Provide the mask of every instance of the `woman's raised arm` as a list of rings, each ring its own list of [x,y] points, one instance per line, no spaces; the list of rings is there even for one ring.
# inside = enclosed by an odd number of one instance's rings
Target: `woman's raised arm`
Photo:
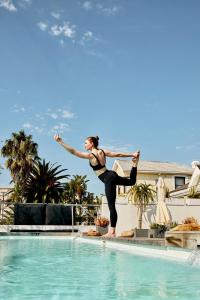
[[[55,141],[59,143],[62,146],[69,152],[74,155],[80,158],[87,159],[91,158],[90,157],[90,154],[86,152],[82,152],[77,150],[71,146],[65,143],[64,142],[60,136],[59,135],[55,135],[54,137]]]

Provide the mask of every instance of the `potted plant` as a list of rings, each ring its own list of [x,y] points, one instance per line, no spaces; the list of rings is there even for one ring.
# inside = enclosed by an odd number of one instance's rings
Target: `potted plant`
[[[142,229],[142,221],[143,215],[148,206],[149,205],[153,203],[154,201],[155,190],[154,190],[152,185],[150,184],[145,183],[141,183],[135,185],[130,188],[127,194],[128,200],[138,208],[138,227],[134,229],[135,231],[134,237],[148,237],[148,229]]]
[[[164,238],[165,234],[166,230],[167,232],[168,227],[167,225],[155,223],[152,223],[150,226],[148,237],[151,238]]]
[[[100,233],[102,234],[100,235],[103,235],[107,233],[108,232],[108,228],[109,222],[108,218],[101,216],[100,216],[95,219],[96,231]]]

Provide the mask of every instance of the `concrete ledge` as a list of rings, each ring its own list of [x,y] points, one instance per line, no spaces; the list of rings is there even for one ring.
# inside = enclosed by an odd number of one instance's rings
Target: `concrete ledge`
[[[120,239],[116,239],[110,238],[112,239],[93,238],[81,237],[76,239],[76,241],[81,242],[90,243],[109,248],[121,251],[123,251],[131,253],[135,255],[153,257],[170,260],[179,261],[181,262],[188,263],[192,253],[191,251],[186,249],[184,250],[181,249],[177,249],[173,247],[155,247],[151,246],[147,247],[147,246],[141,244],[141,239],[137,246],[134,244],[135,240],[134,238],[130,243],[120,241],[122,240]]]
[[[166,246],[175,246],[183,248],[194,249],[196,249],[200,243],[200,231],[167,231],[165,234]]]
[[[165,239],[159,238],[135,238],[121,237],[111,238],[105,237],[87,236],[82,236],[87,239],[87,238],[91,240],[102,241],[110,241],[118,243],[127,244],[147,245],[156,246],[160,246],[164,247],[165,245]]]

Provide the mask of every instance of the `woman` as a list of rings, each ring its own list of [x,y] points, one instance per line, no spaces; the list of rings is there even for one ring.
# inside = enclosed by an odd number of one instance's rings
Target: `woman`
[[[90,165],[96,174],[99,178],[105,185],[105,192],[107,199],[108,205],[110,212],[110,220],[111,226],[107,235],[105,236],[111,237],[115,237],[115,231],[117,220],[117,212],[115,207],[116,195],[116,185],[133,186],[136,182],[137,170],[137,166],[139,159],[140,151],[138,151],[131,153],[115,152],[107,150],[99,149],[98,146],[99,142],[99,138],[93,136],[86,138],[85,143],[85,149],[90,153],[78,151],[69,145],[65,143],[59,135],[54,136],[55,141],[64,147],[67,151],[76,156],[81,158],[88,159]],[[106,157],[132,157],[132,168],[130,174],[130,178],[127,178],[118,176],[116,172],[106,169]]]

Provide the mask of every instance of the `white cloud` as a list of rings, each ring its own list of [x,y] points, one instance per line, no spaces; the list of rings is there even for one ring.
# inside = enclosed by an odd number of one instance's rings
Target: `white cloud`
[[[69,125],[66,123],[60,123],[54,126],[53,127],[51,130],[52,133],[56,133],[61,134],[67,131],[69,131]]]
[[[19,6],[23,8],[25,8],[31,5],[32,1],[33,0],[20,0],[18,3]]]
[[[86,31],[83,35],[80,41],[80,44],[84,46],[85,44],[85,43],[93,41],[98,41],[98,38],[95,37],[93,33],[94,32],[88,31]]]
[[[115,6],[111,7],[106,7],[101,4],[97,4],[97,6],[96,6],[98,11],[106,15],[107,16],[112,16],[116,15],[119,11],[119,7]]]
[[[92,9],[92,5],[91,1],[85,1],[82,6],[84,10],[85,9],[87,11]]]
[[[108,145],[101,145],[101,148],[105,149],[109,149],[109,150],[113,151],[117,152],[115,151],[126,152],[131,152],[132,145],[128,144],[123,145],[119,145],[119,144],[115,146],[114,145],[110,145],[106,144]],[[134,153],[134,150],[133,151]]]
[[[90,31],[88,31],[84,33],[85,38],[91,39],[93,37],[93,33]]]
[[[26,124],[25,122],[22,126],[24,127],[22,128],[28,128],[29,129],[33,127],[32,124],[31,125],[28,121]]]
[[[0,0],[0,7],[2,7],[9,11],[13,12],[17,11],[17,9],[13,3],[12,0]]]
[[[74,114],[68,111],[63,111],[62,116],[62,118],[73,118],[74,116]]]
[[[186,151],[190,151],[196,148],[199,148],[200,146],[199,144],[193,144],[191,145],[177,146],[174,148],[179,151],[180,150]]]
[[[58,115],[54,113],[49,114],[50,117],[54,119],[57,119],[58,117]]]
[[[51,16],[58,20],[60,19],[61,15],[60,13],[52,12],[51,11]]]
[[[67,118],[71,119],[75,117],[75,114],[74,113],[69,111],[69,110],[59,108],[59,109],[56,110],[60,113],[60,117],[63,118]]]
[[[58,36],[63,35],[63,36],[68,38],[72,38],[74,37],[76,33],[75,28],[77,26],[73,25],[70,25],[69,22],[64,22],[63,26],[61,25],[53,25],[50,29],[50,34],[52,34],[54,36]]]
[[[74,118],[75,114],[72,112],[68,110],[60,108],[57,108],[59,109],[53,111],[50,109],[47,110],[49,111],[45,114],[47,115],[51,117],[51,118],[57,120],[55,119],[59,119],[63,118],[66,119],[70,119]]]
[[[37,113],[36,112],[35,117],[37,120],[44,120],[44,117]]]
[[[50,31],[52,35],[56,36],[60,35],[63,31],[63,28],[61,26],[55,25],[51,27]]]
[[[42,133],[44,130],[44,128],[38,126],[34,126],[32,131],[36,131],[38,133]]]
[[[18,105],[15,105],[13,111],[13,112],[17,113],[24,112],[27,110],[23,107],[19,107]]]
[[[43,22],[40,22],[37,24],[40,29],[40,30],[45,31],[48,27],[48,25],[47,24]]]
[[[34,132],[38,133],[42,133],[44,130],[45,129],[41,126],[36,126],[32,124],[29,122],[25,123],[22,125],[23,128],[28,130],[32,133]]]
[[[28,121],[22,124],[22,127],[32,133],[45,134],[52,134],[50,135],[57,133],[63,134],[65,132],[70,130],[70,125],[65,122],[66,119],[70,119],[74,118],[75,114],[72,112],[63,107],[55,109],[48,108],[46,111],[42,112],[41,111],[37,113],[36,111],[34,114],[32,110],[30,115]],[[21,107],[17,105],[15,105],[13,111],[19,113],[29,111],[22,107]],[[30,109],[33,110],[33,108]]]
[[[108,16],[112,16],[116,15],[119,11],[119,7],[115,5],[114,5],[110,7],[105,6],[101,3],[100,2],[95,5],[94,6],[94,1],[92,5],[92,1],[86,1],[82,4],[82,8],[86,11],[89,11],[93,9],[100,13],[105,15]]]
[[[32,2],[32,0],[21,0],[21,2],[23,2],[28,5],[30,5]]]

